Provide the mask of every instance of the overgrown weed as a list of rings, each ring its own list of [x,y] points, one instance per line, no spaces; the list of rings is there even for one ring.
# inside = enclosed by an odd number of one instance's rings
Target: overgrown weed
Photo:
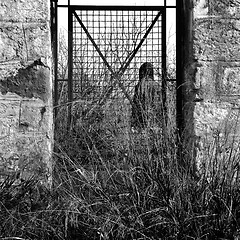
[[[54,176],[54,182],[51,190],[45,188],[33,178],[16,184],[14,177],[5,181],[1,186],[1,224],[0,237],[18,237],[24,239],[99,239],[103,240],[120,239],[223,239],[236,239],[239,230],[240,212],[239,163],[239,147],[236,141],[229,145],[229,152],[225,151],[226,146],[218,137],[206,147],[202,159],[202,164],[199,168],[199,178],[193,177],[188,170],[183,168],[178,161],[177,146],[172,128],[165,128],[165,133],[158,131],[135,133],[127,126],[122,125],[116,132],[117,120],[102,124],[92,119],[76,126],[70,131],[63,131],[62,126],[56,134],[56,144]]]

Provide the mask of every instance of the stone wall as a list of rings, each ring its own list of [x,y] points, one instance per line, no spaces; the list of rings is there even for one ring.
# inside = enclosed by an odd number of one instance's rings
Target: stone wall
[[[1,179],[10,174],[16,174],[21,178],[25,178],[33,175],[38,176],[44,181],[49,181],[51,177],[51,159],[53,134],[52,93],[50,30],[50,1],[46,0],[1,0],[0,5],[0,177]]]
[[[206,140],[211,143],[218,139],[222,139],[222,143],[228,148],[228,144],[234,139],[239,138],[240,134],[240,125],[239,121],[240,105],[240,17],[240,1],[232,0],[194,0],[193,5],[194,10],[193,31],[193,38],[194,57],[196,61],[191,63],[194,65],[194,76],[186,81],[192,85],[187,89],[194,94],[192,101],[194,105],[194,110],[193,115],[194,119],[195,135],[200,141],[199,149],[203,148],[203,142]]]

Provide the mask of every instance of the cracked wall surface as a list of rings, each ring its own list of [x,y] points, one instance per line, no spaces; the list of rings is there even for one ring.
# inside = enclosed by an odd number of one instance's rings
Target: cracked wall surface
[[[1,0],[0,5],[0,180],[9,175],[16,174],[23,179],[33,175],[38,177],[45,182],[49,182],[51,178],[51,159],[53,139],[52,89],[51,62],[50,31],[50,1],[46,0]]]
[[[195,91],[195,97],[200,100],[194,102],[194,118],[195,134],[199,141],[200,153],[204,145],[202,143],[206,140],[211,143],[220,139],[226,148],[231,147],[234,140],[237,144],[240,134],[240,125],[239,121],[240,105],[240,83],[239,79],[240,75],[240,1],[232,0],[227,1],[223,0],[216,1],[214,0],[194,0],[193,38],[194,58],[197,63],[195,70],[195,74],[190,80],[192,84],[190,91]]]

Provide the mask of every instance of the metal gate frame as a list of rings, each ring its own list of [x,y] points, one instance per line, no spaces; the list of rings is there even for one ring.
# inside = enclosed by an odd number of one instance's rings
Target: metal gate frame
[[[157,6],[157,8],[164,12],[162,20],[166,22],[166,8],[176,8],[176,79],[166,79],[166,77],[163,78],[163,85],[165,89],[167,81],[176,81],[176,125],[178,130],[177,135],[181,138],[183,132],[184,124],[184,116],[183,112],[184,100],[183,96],[184,74],[184,62],[183,58],[185,49],[183,47],[183,43],[186,32],[182,29],[186,27],[184,26],[183,5],[183,0],[176,0],[176,6],[167,6],[167,0],[164,0],[164,6]],[[71,23],[71,18],[75,8],[79,8],[79,6],[70,5],[70,0],[68,0],[68,5],[58,5],[58,0],[51,0],[51,21],[53,50],[54,64],[54,73],[55,77],[54,86],[54,107],[55,117],[57,114],[58,100],[58,94],[56,90],[58,89],[58,82],[61,81],[57,76],[58,56],[58,46],[57,42],[58,38],[57,8],[68,8],[69,14],[68,13],[69,23]],[[71,70],[69,70],[69,79],[67,79],[68,87],[68,101],[71,102],[72,100],[72,95],[71,91],[72,87],[72,83]],[[118,7],[130,10],[131,6],[101,6],[103,8],[109,7],[115,9]],[[162,76],[167,76],[166,61],[162,61],[163,65],[162,66],[163,72]],[[134,8],[143,8],[156,9],[156,6],[134,6]],[[165,24],[163,39],[165,35],[165,40],[163,40],[163,44],[166,44],[166,24]],[[164,46],[162,54],[162,58],[166,59],[166,49]],[[68,61],[69,65],[72,65],[72,60],[70,56]],[[71,31],[69,34],[69,40],[72,40]],[[71,41],[68,41],[69,46],[68,47],[70,50],[71,46]],[[118,75],[114,74],[116,79],[119,81]],[[85,8],[93,7],[93,6],[81,6]],[[121,88],[121,83],[122,82],[118,81],[118,82]],[[98,9],[101,7],[99,6],[94,6]],[[108,67],[111,72],[111,67],[108,66]],[[71,55],[71,51],[69,54]],[[166,95],[165,100],[166,102]],[[71,104],[68,105],[71,106]]]
[[[68,9],[68,58],[69,59],[68,66],[68,101],[69,103],[73,102],[73,39],[73,17],[75,17],[94,47],[112,75],[114,80],[114,84],[109,87],[105,96],[110,96],[112,89],[116,84],[122,90],[125,96],[133,106],[132,100],[128,93],[126,92],[122,82],[121,81],[121,77],[124,73],[133,59],[153,28],[155,23],[156,23],[161,15],[162,31],[162,36],[161,40],[162,54],[161,58],[162,67],[161,65],[162,77],[162,92],[163,104],[165,112],[167,111],[166,102],[166,94],[167,78],[164,76],[167,76],[166,61],[166,8],[161,6],[89,6],[83,5],[85,6],[70,6]],[[153,20],[151,24],[145,33],[143,37],[134,50],[131,54],[126,64],[122,66],[117,72],[114,72],[112,68],[104,56],[92,37],[87,28],[79,17],[76,12],[78,10],[91,10],[122,11],[126,10],[129,11],[152,11],[150,10],[158,11],[158,13]],[[69,105],[69,123],[71,123],[70,113],[71,111],[71,105]],[[99,100],[100,104],[103,104],[107,97]]]

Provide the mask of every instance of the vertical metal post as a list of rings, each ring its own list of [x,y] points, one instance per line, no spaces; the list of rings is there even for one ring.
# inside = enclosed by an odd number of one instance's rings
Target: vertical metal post
[[[184,96],[183,92],[184,82],[184,48],[185,44],[184,43],[185,25],[183,3],[184,0],[177,0],[176,3],[176,120],[177,132],[178,158],[179,164],[184,165],[183,160],[184,162],[183,155],[183,140],[184,120],[183,110],[184,102]]]
[[[68,104],[68,116],[67,127],[69,130],[71,125],[72,119],[72,113],[71,108],[72,110],[73,94],[73,54],[73,11],[71,7],[69,5],[68,8]]]
[[[58,107],[57,109],[58,101],[58,9],[57,4],[58,0],[52,0],[51,3],[51,18],[52,42],[53,51],[54,67],[54,98],[53,102],[54,106],[54,114],[55,118],[57,117],[57,113]]]
[[[166,63],[167,59],[167,55],[166,34],[166,9],[165,7],[162,13],[162,44],[161,42],[162,48],[162,94],[163,108],[165,120],[165,124],[167,124],[167,99],[166,95],[167,89],[167,68]]]
[[[184,52],[183,54],[184,48],[184,34],[185,30],[184,23],[183,0],[177,0],[176,3],[176,81],[176,117],[178,133],[179,137],[182,138],[184,124],[183,111],[183,97],[184,99],[183,93],[184,73]]]

